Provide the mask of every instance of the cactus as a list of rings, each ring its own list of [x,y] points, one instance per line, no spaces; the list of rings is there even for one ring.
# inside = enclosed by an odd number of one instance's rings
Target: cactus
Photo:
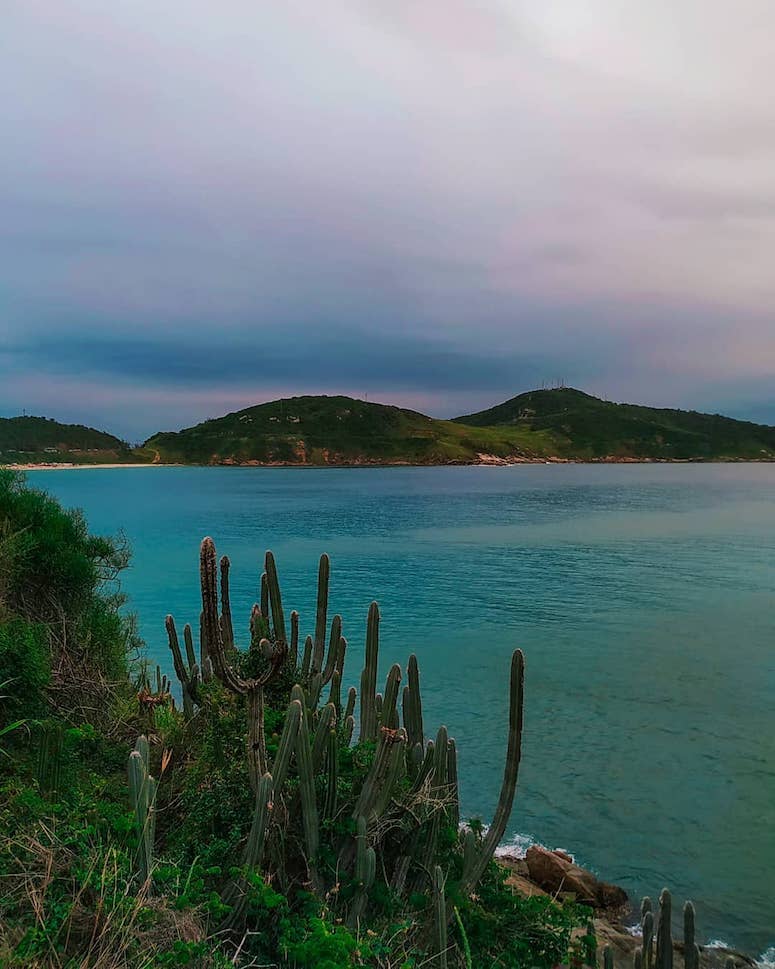
[[[225,649],[230,650],[234,648],[234,638],[230,604],[229,583],[230,559],[224,555],[220,561],[221,593],[221,615],[220,622],[224,647]]]
[[[288,773],[292,753],[295,748],[298,733],[302,717],[303,705],[299,699],[292,699],[289,706],[284,726],[275,756],[272,772],[275,790],[280,793]]]
[[[641,908],[642,914],[642,956],[644,969],[651,969],[653,962],[654,917],[650,899],[646,898]],[[644,903],[648,903],[647,907]]]
[[[312,658],[314,646],[312,637],[308,635],[305,640],[304,650],[301,671],[302,679],[306,681],[309,676],[312,663]]]
[[[391,729],[396,729],[398,725],[397,705],[398,693],[401,677],[401,669],[398,664],[394,664],[391,668],[386,683],[383,703],[380,718],[382,726]]]
[[[454,738],[449,738],[447,746],[447,773],[449,793],[451,804],[448,813],[450,824],[457,830],[460,824],[459,791],[456,744]]]
[[[272,808],[273,776],[266,772],[259,781],[251,827],[243,855],[243,867],[248,870],[256,870],[260,868]],[[244,881],[241,877],[231,881],[222,896],[222,903],[231,907],[231,911],[220,928],[229,931],[243,921],[247,899]]]
[[[299,614],[295,609],[291,613],[291,639],[289,647],[289,662],[291,669],[295,670],[298,664],[298,651],[299,629]]]
[[[260,593],[259,591],[260,608],[262,615],[268,622],[269,618],[269,592],[266,572],[263,572],[260,581]]]
[[[329,698],[328,702],[334,706],[338,718],[341,714],[341,675],[339,671],[335,669],[331,678],[330,684]]]
[[[521,754],[523,719],[524,672],[524,657],[520,649],[514,651],[511,665],[510,688],[509,728],[506,761],[501,791],[494,818],[483,841],[482,849],[473,869],[463,874],[463,890],[467,893],[471,891],[483,874],[504,834],[511,813],[516,787]]]
[[[344,715],[344,719],[346,720],[354,715],[355,706],[357,697],[357,693],[354,687],[350,687],[348,691],[348,697]]]
[[[274,638],[275,642],[287,645],[286,630],[279,583],[274,558],[272,552],[267,550],[265,558],[265,565]]]
[[[173,617],[167,614],[165,625],[168,635],[168,644],[172,654],[174,671],[181,685],[184,715],[187,720],[193,716],[195,703],[199,701],[199,686],[200,676],[193,652],[193,644],[191,640],[191,628],[187,624],[184,630],[184,635],[186,650],[186,662],[184,662]]]
[[[374,881],[376,872],[376,854],[373,848],[368,845],[366,819],[360,815],[357,819],[355,879],[356,883],[356,892],[352,901],[348,918],[348,925],[353,928],[357,925],[367,905],[369,893]]]
[[[672,902],[670,893],[667,888],[663,888],[659,898],[659,918],[656,941],[656,963],[657,969],[673,969],[672,914]]]
[[[683,912],[684,920],[684,965],[685,969],[699,969],[699,949],[695,941],[695,914],[694,907],[691,901],[686,901]]]
[[[335,730],[336,722],[336,710],[334,704],[328,703],[320,712],[313,740],[311,752],[313,772],[316,773],[322,764],[328,742],[328,736],[331,729]]]
[[[320,558],[319,564],[316,621],[312,665],[315,672],[322,672],[326,633],[329,585],[330,563],[328,555],[324,553]]]
[[[310,743],[307,711],[302,707],[300,722],[296,740],[296,760],[299,778],[299,790],[301,801],[301,810],[307,856],[307,863],[314,878],[314,867],[319,848],[319,825],[311,747]]]
[[[610,946],[606,945],[603,952],[603,965],[604,969],[614,969],[614,963],[613,952]]]
[[[324,685],[329,682],[335,670],[339,668],[342,622],[341,616],[335,615],[332,620],[329,642],[329,647],[325,667],[322,672]]]
[[[445,896],[445,882],[441,867],[435,864],[432,881],[434,924],[434,960],[432,964],[436,969],[447,969],[448,962],[447,957],[448,946],[447,925],[447,916]]]
[[[404,725],[407,731],[409,744],[412,749],[418,744],[422,746],[424,742],[422,711],[422,706],[419,683],[419,670],[416,656],[412,654],[409,658],[407,669],[408,684],[404,691],[403,704],[403,713]]]
[[[336,814],[338,799],[338,770],[339,742],[335,730],[330,730],[328,736],[328,743],[326,755],[326,769],[327,773],[326,786],[326,794],[323,815],[325,820],[333,820]]]
[[[339,782],[340,754],[353,741],[358,693],[350,687],[343,707],[341,692],[347,646],[339,614],[334,616],[327,633],[330,569],[327,555],[320,559],[314,636],[307,636],[299,666],[299,614],[290,613],[290,644],[286,639],[286,620],[273,553],[267,551],[259,601],[251,613],[251,651],[260,651],[265,660],[259,677],[244,677],[235,656],[229,593],[229,562],[225,556],[220,561],[220,598],[215,544],[207,537],[201,548],[201,661],[197,668],[189,626],[184,658],[171,617],[167,624],[174,667],[184,689],[184,712],[189,716],[202,678],[211,672],[229,692],[244,698],[247,720],[247,763],[251,785],[256,793],[255,813],[245,848],[245,865],[258,869],[267,838],[273,879],[284,889],[300,879],[321,895],[333,888],[328,878],[351,874],[354,892],[345,917],[355,926],[364,913],[376,874],[376,856],[380,855],[380,878],[400,894],[416,886],[431,895],[436,916],[443,912],[443,940],[437,932],[433,958],[441,965],[447,965],[446,914],[443,873],[436,863],[441,829],[459,825],[457,747],[442,725],[433,741],[425,742],[418,658],[409,656],[406,686],[402,687],[402,670],[396,663],[388,672],[383,694],[377,692],[380,614],[376,602],[369,606],[364,663],[360,678],[359,741],[377,747],[359,789]],[[508,740],[503,782],[494,819],[483,841],[469,830],[459,842],[463,874],[455,892],[470,895],[489,862],[508,822],[516,788],[521,749],[524,661],[519,649],[512,656]],[[265,686],[278,680],[285,666],[301,678],[291,689],[288,708],[270,774],[264,732]],[[241,881],[230,888],[230,926],[235,927],[243,915]],[[351,819],[357,833],[332,836],[343,817]],[[142,780],[137,761],[147,764],[138,751],[130,769]],[[371,756],[371,746],[350,755],[357,761]],[[152,842],[144,869],[151,871]],[[278,801],[278,810],[271,814],[271,796]],[[340,793],[349,799],[342,805]]]
[[[257,792],[259,779],[267,770],[267,760],[264,727],[264,687],[279,674],[287,655],[284,620],[276,570],[271,552],[266,552],[266,575],[276,640],[274,644],[264,639],[261,644],[270,665],[262,676],[243,680],[227,661],[218,612],[216,577],[216,554],[213,540],[208,537],[203,540],[201,548],[200,571],[203,611],[202,625],[204,637],[215,674],[227,689],[246,698],[248,716],[247,753],[248,770],[251,786]]]
[[[153,857],[155,834],[155,806],[157,783],[149,773],[149,746],[146,738],[141,735],[129,756],[128,769],[129,792],[135,818],[135,824],[138,837],[137,866],[137,874],[143,884],[148,883],[153,866]]]
[[[372,602],[369,608],[367,623],[367,629],[365,663],[361,677],[360,742],[376,740],[377,717],[376,704],[376,685],[379,638],[379,610],[376,602]]]

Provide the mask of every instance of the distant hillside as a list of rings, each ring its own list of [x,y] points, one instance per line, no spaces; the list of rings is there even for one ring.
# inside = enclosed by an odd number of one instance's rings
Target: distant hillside
[[[455,422],[466,426],[511,428],[534,433],[549,434],[556,443],[558,455],[583,460],[643,458],[654,459],[698,460],[775,459],[775,428],[697,412],[607,402],[571,388],[526,392],[490,409],[456,418]]]
[[[302,396],[258,405],[180,431],[156,434],[145,442],[141,453],[153,460],[176,463],[215,464],[429,464],[470,463],[480,460],[480,454],[492,455],[494,459],[538,459],[553,448],[552,434],[520,428],[468,428],[452,422],[436,420],[411,410],[339,396]]]
[[[81,425],[63,424],[48,418],[26,417],[0,418],[0,464],[31,463],[109,463],[135,460],[128,445],[113,435]]]
[[[144,462],[207,465],[430,465],[568,460],[589,461],[672,460],[775,460],[775,428],[697,412],[610,403],[570,388],[526,392],[490,409],[449,421],[434,419],[412,410],[340,396],[301,396],[258,405],[175,432],[156,433],[136,450],[112,435],[79,425],[68,425],[37,417],[0,418],[0,464],[76,463],[83,464]]]

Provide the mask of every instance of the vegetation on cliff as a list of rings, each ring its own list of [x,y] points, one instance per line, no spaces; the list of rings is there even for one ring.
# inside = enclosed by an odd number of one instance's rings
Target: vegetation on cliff
[[[775,428],[697,412],[610,403],[569,387],[528,392],[487,410],[448,421],[437,420],[409,410],[342,397],[299,397],[256,406],[174,433],[157,434],[146,442],[147,453],[157,453],[162,461],[203,464],[285,463],[290,464],[425,464],[476,463],[480,461],[607,460],[775,460]]]
[[[569,387],[525,393],[487,410],[449,420],[438,420],[408,409],[340,396],[305,396],[267,402],[177,431],[158,432],[135,450],[110,434],[39,418],[0,419],[0,464],[145,462],[202,465],[431,465],[569,460],[586,461],[673,460],[693,461],[775,460],[775,428],[697,412],[610,403]]]
[[[552,435],[521,428],[468,428],[450,421],[437,420],[407,409],[345,397],[303,396],[261,404],[180,431],[156,434],[144,443],[144,453],[157,453],[162,461],[201,464],[266,464],[277,463],[323,465],[334,464],[439,464],[476,462],[482,453],[508,458],[518,454],[536,458],[552,449]]]
[[[65,424],[43,417],[21,416],[10,418],[0,418],[0,464],[49,463],[120,463],[135,460],[128,444],[111,434],[81,425]]]
[[[456,422],[466,426],[508,428],[531,434],[543,434],[551,437],[558,455],[581,460],[640,458],[663,460],[692,460],[775,459],[775,427],[740,421],[718,415],[605,401],[572,388],[559,388],[524,393],[490,409],[456,418]]]

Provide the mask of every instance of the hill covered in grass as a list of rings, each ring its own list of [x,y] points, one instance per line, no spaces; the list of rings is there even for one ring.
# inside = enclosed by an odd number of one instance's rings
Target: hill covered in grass
[[[490,409],[456,418],[455,422],[463,426],[519,430],[530,435],[546,435],[554,442],[559,456],[581,460],[616,460],[639,459],[668,460],[775,460],[775,427],[755,424],[713,414],[605,401],[572,388],[533,391],[519,395]]]
[[[65,424],[43,417],[19,416],[11,418],[0,418],[0,464],[55,463],[99,463],[128,462],[135,459],[129,446],[123,441],[111,434],[81,425]]]
[[[496,460],[537,459],[554,450],[553,434],[522,427],[466,427],[451,421],[437,420],[411,410],[339,396],[303,396],[257,405],[180,431],[156,434],[145,442],[141,453],[150,459],[171,462],[203,464],[284,464],[317,465],[423,464],[473,463],[487,455]]]

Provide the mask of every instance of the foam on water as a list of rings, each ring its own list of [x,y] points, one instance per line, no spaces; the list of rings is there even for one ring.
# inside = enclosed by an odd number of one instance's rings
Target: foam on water
[[[522,859],[524,858],[529,848],[535,845],[543,847],[537,840],[530,835],[526,834],[517,834],[509,840],[500,844],[496,849],[495,853],[496,857],[514,857]]]
[[[756,962],[756,965],[761,969],[775,969],[775,946],[771,946],[764,951],[759,957]]]

